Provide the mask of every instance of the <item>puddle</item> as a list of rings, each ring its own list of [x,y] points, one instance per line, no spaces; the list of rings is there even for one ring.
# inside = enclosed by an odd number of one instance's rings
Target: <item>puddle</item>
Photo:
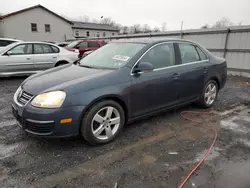
[[[16,144],[8,145],[0,144],[0,159],[3,159],[14,155],[18,152],[25,147],[24,143],[18,143]]]
[[[249,147],[250,147],[250,141],[246,139],[239,139],[239,143],[240,142]]]
[[[232,162],[224,163],[220,165],[218,171],[220,171],[218,178],[216,182],[216,187],[239,188],[244,188],[249,187],[250,183],[250,177],[249,179],[250,169],[250,161],[245,161],[243,162],[238,162],[236,163]]]
[[[224,128],[232,130],[236,132],[247,133],[248,133],[248,130],[240,125],[234,122],[232,122],[236,119],[232,118],[227,120],[222,120],[221,122],[221,126]]]
[[[229,110],[227,110],[223,112],[218,113],[219,115],[224,116],[230,114],[234,112],[241,111],[247,109],[247,107],[245,106],[239,106],[235,107]]]
[[[7,126],[11,126],[16,124],[16,120],[10,120],[6,121],[0,122],[0,128]]]
[[[220,123],[223,128],[232,130],[236,132],[247,133],[250,131],[250,114],[249,116],[250,109],[244,108],[241,106],[237,107],[231,110],[230,112],[237,112],[237,115],[235,115],[229,118],[221,120],[221,122]],[[224,112],[223,112],[224,114],[226,113]],[[229,114],[228,111],[227,114]]]
[[[210,161],[214,159],[220,155],[219,151],[221,151],[221,149],[219,148],[213,148],[213,149],[209,155],[206,159],[205,161]],[[195,162],[199,162],[204,155],[207,151],[208,150],[204,150],[203,152],[197,154],[196,159],[195,157]]]

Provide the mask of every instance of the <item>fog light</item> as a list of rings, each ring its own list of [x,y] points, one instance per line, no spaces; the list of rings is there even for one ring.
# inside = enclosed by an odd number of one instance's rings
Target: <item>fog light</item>
[[[72,118],[65,118],[67,119],[62,119],[60,122],[61,124],[70,123],[72,122]]]

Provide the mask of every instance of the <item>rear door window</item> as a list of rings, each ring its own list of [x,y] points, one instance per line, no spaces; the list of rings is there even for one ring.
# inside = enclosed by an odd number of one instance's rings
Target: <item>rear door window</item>
[[[207,60],[208,59],[206,54],[198,47],[196,47],[196,49],[199,55],[201,60]]]
[[[59,53],[60,52],[59,48],[58,48],[54,46],[49,46],[53,49],[54,53]]]
[[[54,53],[54,52],[50,45],[44,44],[34,44],[34,54],[43,54]]]
[[[200,61],[200,58],[196,50],[195,46],[192,45],[187,43],[180,43],[178,44],[179,46],[181,56],[182,64],[190,63]]]
[[[77,47],[82,48],[87,48],[88,47],[88,43],[86,42],[83,42],[79,43]]]
[[[88,47],[91,48],[96,48],[100,47],[98,43],[93,41],[89,41],[88,43]]]

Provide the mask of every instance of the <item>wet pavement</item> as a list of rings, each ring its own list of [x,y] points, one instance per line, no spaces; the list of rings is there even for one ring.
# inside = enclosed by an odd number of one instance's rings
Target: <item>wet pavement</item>
[[[139,187],[146,188],[171,188],[177,187],[180,182],[196,164],[210,146],[213,138],[212,128],[218,131],[218,137],[215,146],[207,159],[190,179],[184,187],[189,188],[199,187],[204,188],[216,187],[221,188],[250,188],[249,174],[250,170],[250,87],[240,83],[250,81],[249,78],[229,77],[227,85],[220,93],[211,115],[194,115],[195,119],[202,120],[202,124],[195,124],[184,119],[180,116],[180,112],[186,110],[192,110],[205,111],[193,105],[163,113],[156,116],[127,125],[120,136],[113,142],[103,146],[94,147],[87,145],[81,138],[59,139],[45,139],[33,137],[26,134],[17,126],[11,113],[10,104],[15,91],[24,78],[0,79],[0,188],[52,187],[61,188],[65,187],[70,188],[82,187],[87,188],[112,188],[116,186],[123,188]]]

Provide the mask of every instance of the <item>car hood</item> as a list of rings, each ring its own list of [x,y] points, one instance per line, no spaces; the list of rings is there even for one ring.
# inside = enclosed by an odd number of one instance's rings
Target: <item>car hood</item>
[[[65,65],[63,66],[51,69],[48,70],[34,75],[26,79],[21,85],[24,90],[25,91],[33,95],[36,95],[40,93],[55,90],[62,90],[70,86],[90,80],[100,76],[105,75],[113,71],[114,70],[99,69],[95,69],[80,67],[76,65]]]

